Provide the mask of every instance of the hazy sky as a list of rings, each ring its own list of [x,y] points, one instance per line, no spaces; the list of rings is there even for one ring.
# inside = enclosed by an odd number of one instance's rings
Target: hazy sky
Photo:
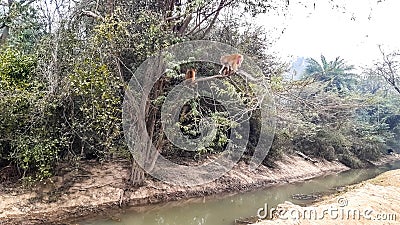
[[[400,0],[333,0],[340,5],[338,9],[330,0],[300,0],[302,3],[298,1],[290,1],[288,15],[284,16],[271,15],[263,16],[260,20],[263,25],[270,30],[275,27],[281,30],[285,28],[283,33],[278,32],[279,39],[273,44],[273,50],[284,56],[301,56],[318,58],[322,54],[326,56],[328,60],[333,60],[336,56],[340,56],[350,63],[357,65],[362,65],[370,63],[374,59],[379,58],[379,53],[378,44],[382,44],[385,49],[400,49],[400,27],[398,24],[400,21]]]

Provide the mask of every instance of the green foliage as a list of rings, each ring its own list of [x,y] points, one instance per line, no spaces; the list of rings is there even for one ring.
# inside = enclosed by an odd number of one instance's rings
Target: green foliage
[[[296,95],[300,96],[300,101],[285,99],[283,109],[290,112],[283,112],[286,120],[292,121],[293,125],[289,123],[278,127],[278,132],[282,129],[287,131],[293,142],[293,148],[306,154],[327,159],[328,161],[338,160],[351,167],[358,168],[370,161],[378,159],[388,147],[392,147],[394,131],[388,124],[392,124],[394,129],[397,125],[396,119],[392,120],[388,118],[395,118],[399,107],[386,97],[379,97],[379,93],[374,89],[375,95],[368,95],[358,92],[359,88],[352,82],[357,78],[341,79],[346,68],[352,68],[337,60],[328,63],[323,56],[321,65],[314,60],[309,59],[308,75],[315,80],[310,84],[307,79],[301,83],[292,81],[292,85],[301,85],[301,91],[297,94],[293,89],[290,96]],[[345,87],[349,86],[352,88],[339,89],[326,87],[338,87],[331,79],[335,79]],[[336,65],[340,65],[338,69]]]
[[[338,155],[338,160],[345,165],[351,168],[360,168],[364,166],[365,164],[360,161],[360,159],[359,159],[353,155],[349,152],[346,152],[346,153]]]
[[[370,83],[356,89],[352,67],[339,58],[329,62],[321,55],[321,64],[312,58],[307,61],[306,76],[313,79],[317,85],[292,84],[287,82],[281,77],[287,66],[277,58],[265,53],[271,41],[266,31],[244,20],[242,12],[254,15],[271,10],[278,11],[286,9],[286,1],[280,4],[273,1],[249,0],[231,1],[220,7],[213,1],[196,0],[187,2],[185,7],[179,6],[180,1],[171,1],[172,7],[143,1],[114,1],[111,8],[105,0],[93,5],[84,0],[68,18],[61,18],[54,33],[45,34],[43,20],[35,4],[20,4],[25,1],[15,1],[9,9],[0,12],[0,23],[10,27],[10,36],[0,52],[0,167],[10,164],[15,165],[21,172],[21,176],[28,180],[43,179],[52,175],[57,162],[92,158],[103,160],[119,157],[129,157],[122,133],[121,110],[124,88],[138,66],[151,55],[166,47],[187,39],[206,38],[223,42],[237,47],[252,58],[270,80],[272,89],[276,93],[280,109],[278,130],[265,163],[270,166],[285,153],[297,150],[329,160],[339,160],[349,166],[358,167],[366,161],[376,159],[386,146],[398,146],[400,123],[399,103],[386,93],[380,93],[381,87],[375,87],[373,91],[367,92],[375,85]],[[198,154],[219,154],[229,142],[230,129],[238,125],[238,121],[232,121],[227,114],[227,110],[217,103],[200,98],[190,101],[188,110],[183,110],[179,123],[183,135],[193,139],[200,136],[200,128],[216,126],[215,133],[210,145],[200,148]],[[236,75],[224,80],[226,88],[216,90],[216,94],[226,94],[236,101],[244,102],[252,115],[250,121],[250,138],[247,148],[247,154],[251,155],[260,136],[262,119],[250,86]],[[168,73],[165,83],[156,87],[149,97],[151,106],[146,122],[159,149],[167,146],[159,120],[161,107],[166,95],[186,67],[180,64]],[[188,63],[187,67],[196,67],[199,73],[206,76],[215,74],[216,65],[205,63],[201,66]],[[359,95],[355,90],[361,90],[372,94],[379,93],[382,98],[376,99]],[[82,5],[93,12],[95,16],[82,13]]]
[[[221,108],[221,104],[206,98],[197,98],[199,99],[194,99],[188,104],[184,106],[180,116],[180,120],[178,125],[183,135],[187,136],[190,139],[198,138],[201,134],[200,126],[204,129],[210,129],[215,125],[215,133],[211,136],[215,139],[211,140],[202,141],[208,145],[200,146],[197,150],[198,154],[214,153],[219,152],[224,150],[229,140],[228,136],[233,125],[232,121],[228,117],[226,112]],[[205,120],[209,117],[209,121]]]
[[[44,33],[44,27],[42,23],[37,9],[30,4],[22,4],[26,1],[13,1],[11,7],[9,7],[8,11],[4,11],[0,12],[0,24],[5,24],[10,28],[9,35],[7,43],[14,48],[17,48],[25,52],[31,52],[34,50],[35,44]]]
[[[131,14],[127,14],[123,8],[117,8],[112,16],[106,17],[104,21],[94,26],[94,37],[93,42],[94,46],[104,46],[103,52],[107,52],[119,56],[126,66],[133,71],[136,67],[150,56],[156,53],[160,50],[164,48],[180,41],[181,39],[173,35],[172,31],[164,30],[165,24],[159,12],[148,11],[144,10],[135,12]]]
[[[17,164],[24,172],[24,178],[32,179],[32,178],[40,180],[51,176],[52,175],[54,163],[58,161],[59,158],[58,155],[61,143],[60,141],[53,136],[55,135],[43,130],[47,127],[43,126],[35,129],[30,133],[23,135],[21,135],[11,142],[12,148],[16,150],[15,152],[10,155],[11,158],[16,160]],[[30,172],[27,177],[26,172]],[[49,137],[43,136],[45,135]]]
[[[354,74],[350,72],[354,69],[354,66],[346,64],[344,60],[339,57],[332,61],[328,62],[322,54],[321,59],[322,64],[318,63],[318,61],[314,59],[310,58],[307,59],[307,64],[304,76],[307,78],[311,78],[315,80],[324,84],[323,90],[326,92],[335,92],[343,96],[350,93],[354,89],[355,81]]]
[[[263,75],[271,79],[276,79],[270,83],[272,84],[276,84],[282,79],[282,75],[287,69],[288,65],[285,63],[278,57],[273,54],[266,54],[270,45],[271,37],[269,37],[269,32],[262,27],[246,21],[240,18],[234,19],[228,16],[223,24],[216,26],[209,39],[212,40],[228,44],[239,49],[253,60],[254,60],[257,67],[261,68]],[[229,30],[225,28],[229,26]],[[246,71],[250,73],[254,71]]]
[[[0,78],[2,83],[2,88],[6,88],[10,85],[23,86],[27,86],[26,82],[30,81],[33,75],[36,68],[36,57],[33,55],[27,55],[22,52],[8,47],[9,48],[2,49],[0,56]]]
[[[0,67],[0,99],[0,166],[9,163],[15,164],[19,168],[24,177],[30,177],[36,179],[42,179],[50,176],[54,164],[58,159],[59,146],[63,145],[63,140],[58,138],[57,134],[58,130],[57,124],[50,123],[55,120],[55,109],[46,97],[46,92],[43,88],[44,84],[35,77],[36,58],[32,55],[24,54],[17,50],[6,49],[0,55],[1,62]]]
[[[263,165],[265,165],[269,167],[275,167],[275,162],[281,159],[284,153],[285,154],[292,154],[291,150],[293,149],[292,141],[292,137],[283,129],[278,129],[275,134],[272,145],[266,157],[263,162]]]
[[[103,155],[106,149],[114,149],[118,147],[118,141],[121,137],[121,108],[122,94],[119,79],[113,76],[108,69],[106,65],[102,64],[95,59],[89,60],[85,60],[74,65],[74,70],[69,76],[69,85],[73,102],[68,123],[70,124],[71,131],[80,138],[82,139],[82,148],[88,148],[96,154]]]
[[[340,126],[338,121],[326,121],[322,115],[318,115],[316,119],[315,115],[310,119],[313,121],[318,121],[314,125],[316,132],[311,133],[306,129],[302,131],[309,135],[298,136],[294,139],[295,149],[311,155],[324,158],[330,161],[337,159],[341,160],[345,160],[346,165],[350,165],[351,162],[356,163],[351,167],[359,167],[360,165],[357,161],[364,160],[362,161],[375,160],[381,155],[384,148],[383,144],[387,138],[388,132],[384,127],[379,128],[368,123],[364,123],[358,119],[348,116],[340,118]]]

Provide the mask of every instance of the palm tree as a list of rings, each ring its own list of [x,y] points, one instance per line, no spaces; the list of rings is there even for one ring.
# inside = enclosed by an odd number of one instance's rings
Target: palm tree
[[[336,57],[334,61],[328,62],[325,57],[321,54],[321,64],[316,60],[312,58],[309,58],[306,60],[307,64],[304,74],[304,78],[311,78],[315,81],[321,82],[325,84],[324,89],[325,92],[331,91],[336,92],[340,94],[345,94],[353,89],[355,83],[354,74],[350,72],[354,69],[354,65],[347,65],[341,57]]]

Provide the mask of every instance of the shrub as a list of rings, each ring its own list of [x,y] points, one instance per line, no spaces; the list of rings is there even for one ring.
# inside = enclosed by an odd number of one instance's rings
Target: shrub
[[[0,55],[0,144],[0,166],[11,163],[18,167],[23,177],[28,177],[32,175],[35,179],[42,179],[51,175],[51,169],[57,158],[59,149],[63,142],[59,137],[57,123],[52,123],[57,120],[54,111],[55,109],[54,104],[50,103],[46,95],[45,84],[37,78],[35,73],[36,63],[36,57],[29,54],[24,54],[17,50],[6,49]]]

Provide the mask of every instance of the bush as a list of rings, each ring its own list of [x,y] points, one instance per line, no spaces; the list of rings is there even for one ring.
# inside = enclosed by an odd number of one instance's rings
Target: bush
[[[24,54],[20,51],[9,48],[4,48],[0,54],[0,73],[1,85],[2,89],[12,86],[15,87],[19,87],[25,85],[27,85],[24,83],[30,81],[34,73],[36,66],[36,56],[29,54]]]
[[[293,147],[291,143],[291,137],[286,133],[281,130],[277,130],[274,137],[271,148],[270,149],[266,157],[263,162],[263,165],[265,165],[269,167],[274,167],[275,165],[275,161],[282,159],[283,154],[286,153],[290,153],[291,150],[292,152]]]
[[[63,142],[58,136],[57,125],[54,110],[54,104],[49,101],[46,95],[45,84],[38,79],[35,74],[36,62],[35,56],[23,53],[17,50],[5,49],[0,55],[0,130],[0,166],[10,163],[18,167],[22,177],[28,177],[32,175],[35,179],[42,179],[50,176],[53,164],[57,161],[59,149]]]
[[[338,156],[338,160],[345,165],[351,168],[362,168],[364,165],[358,158],[352,155],[348,152],[344,154],[339,154]]]
[[[335,150],[333,146],[326,146],[328,147],[322,146],[324,147],[321,147],[319,154],[321,157],[329,161],[332,161],[336,159],[337,158],[335,152]]]
[[[67,122],[70,126],[65,128],[67,132],[71,133],[75,141],[73,151],[80,154],[81,157],[104,157],[113,150],[118,149],[123,141],[122,132],[121,106],[122,102],[122,86],[120,81],[108,69],[108,67],[95,59],[82,61],[75,64],[72,72],[68,77],[68,85],[69,89],[65,91],[69,94],[70,100],[65,107],[67,113],[66,118]]]

